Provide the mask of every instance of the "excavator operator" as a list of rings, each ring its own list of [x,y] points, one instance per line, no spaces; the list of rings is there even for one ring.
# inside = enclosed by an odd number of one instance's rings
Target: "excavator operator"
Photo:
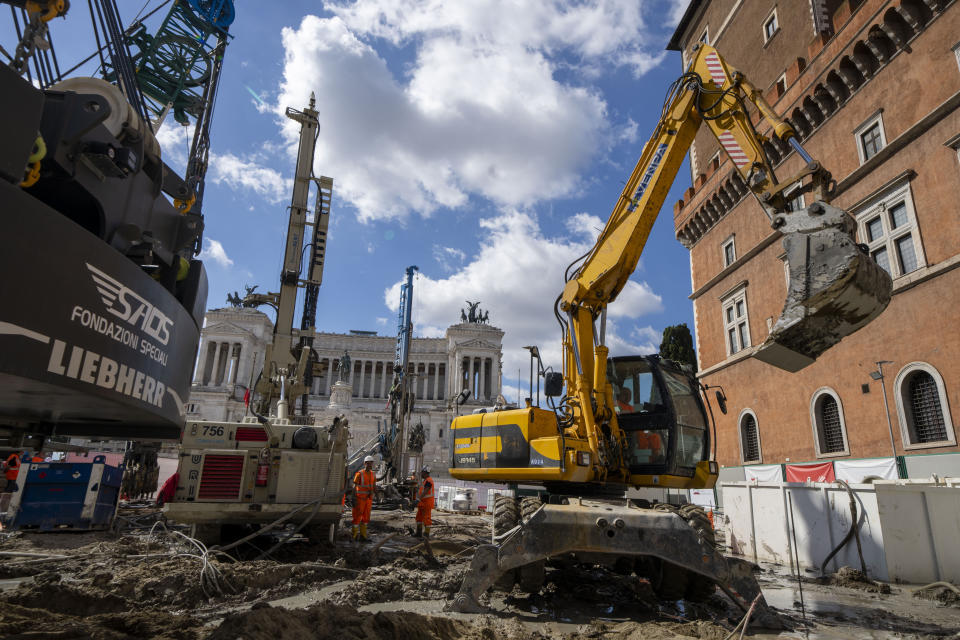
[[[373,469],[374,458],[369,455],[364,458],[363,468],[357,471],[353,479],[354,487],[354,504],[352,514],[352,526],[351,535],[354,540],[368,541],[367,525],[370,521],[371,510],[376,481],[376,475]]]

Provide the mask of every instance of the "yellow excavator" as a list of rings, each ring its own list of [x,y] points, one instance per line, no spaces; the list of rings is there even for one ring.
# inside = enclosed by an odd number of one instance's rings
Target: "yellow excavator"
[[[743,74],[731,67],[713,47],[700,45],[688,69],[668,90],[662,115],[612,213],[592,249],[568,267],[565,286],[554,307],[562,332],[563,372],[546,371],[539,365],[550,409],[535,406],[461,416],[453,420],[450,472],[455,479],[543,486],[537,498],[496,497],[492,544],[479,547],[452,608],[461,611],[480,611],[479,595],[492,585],[535,591],[543,584],[545,559],[559,556],[631,569],[648,579],[661,599],[703,599],[720,586],[744,611],[756,599],[760,623],[773,624],[749,564],[722,556],[716,549],[712,527],[702,509],[691,504],[681,507],[622,498],[628,487],[713,488],[719,475],[710,430],[712,411],[706,391],[688,368],[656,356],[609,357],[605,337],[607,307],[628,282],[673,180],[701,124],[708,126],[782,238],[789,265],[788,297],[783,312],[752,356],[791,373],[811,364],[824,351],[877,317],[890,302],[892,279],[854,239],[856,224],[849,214],[829,204],[835,184],[829,172],[803,149],[792,126],[778,116]],[[775,141],[791,147],[807,164],[797,173],[779,180],[764,147]],[[811,194],[812,205],[792,212],[788,203],[801,192]],[[770,126],[768,135],[760,135],[751,117],[751,106]],[[718,406],[725,413],[725,397],[717,393]]]

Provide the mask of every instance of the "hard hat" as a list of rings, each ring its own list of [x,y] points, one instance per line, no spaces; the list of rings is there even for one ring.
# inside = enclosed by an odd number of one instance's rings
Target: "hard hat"
[[[364,458],[363,462],[365,463],[370,462],[374,462],[374,460],[373,456],[369,455],[368,455]]]
[[[426,473],[428,474],[430,473],[430,469],[429,466],[423,466],[422,470],[421,471],[422,473]]]

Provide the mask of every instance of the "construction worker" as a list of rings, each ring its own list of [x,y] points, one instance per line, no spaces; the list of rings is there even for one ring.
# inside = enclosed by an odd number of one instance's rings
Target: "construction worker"
[[[16,489],[16,481],[19,471],[21,463],[20,456],[14,452],[6,459],[5,468],[5,475],[7,482],[6,491],[13,493]]]
[[[430,467],[424,466],[421,471],[421,482],[418,488],[416,521],[417,525],[416,530],[416,537],[429,537],[432,522],[431,517],[431,513],[434,506],[434,484],[430,474]]]
[[[372,501],[375,489],[376,478],[373,468],[374,458],[368,454],[364,459],[363,468],[357,471],[353,479],[354,489],[354,504],[352,514],[352,528],[351,535],[354,540],[368,541],[367,526],[370,520]]]
[[[10,501],[11,501],[13,492],[17,491],[17,486],[16,481],[21,465],[21,458],[15,453],[9,456],[3,464],[4,470],[5,484],[0,495],[0,513],[6,512]]]

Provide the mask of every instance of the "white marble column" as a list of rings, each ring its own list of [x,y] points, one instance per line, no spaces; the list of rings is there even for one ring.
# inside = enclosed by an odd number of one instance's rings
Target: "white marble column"
[[[356,368],[356,361],[352,359],[351,364],[351,368],[349,374],[349,378],[347,381],[351,388],[351,394],[353,393],[353,389],[354,375]]]
[[[239,364],[239,352],[240,346],[236,343],[230,343],[229,347],[230,357],[228,363],[227,384],[236,384],[237,370]]]
[[[218,381],[220,353],[222,351],[220,343],[215,342],[211,344],[214,346],[214,356],[213,365],[211,371],[210,386],[217,386]]]
[[[389,367],[386,361],[382,363],[383,365],[383,375],[381,381],[381,391],[380,398],[386,398],[386,391],[388,387],[388,376],[389,378],[388,369]]]
[[[440,363],[434,363],[434,376],[433,381],[432,400],[438,400],[439,377],[439,371]]]
[[[470,389],[472,398],[477,398],[477,391],[475,383],[475,359],[472,355],[469,358],[469,369],[468,386]]]
[[[240,384],[246,388],[251,384],[249,371],[252,366],[249,354],[249,345],[245,340],[241,340],[239,353],[236,379],[236,383]]]
[[[327,358],[328,364],[326,375],[325,389],[323,395],[329,396],[333,377],[334,373],[334,363],[333,358]]]
[[[360,363],[359,381],[357,395],[358,398],[363,398],[364,396],[365,371],[366,365],[366,361],[362,360],[361,359]]]
[[[202,374],[205,362],[205,350],[207,347],[206,342],[202,337],[198,345],[197,357],[194,374],[191,380],[192,384],[202,383]]]

